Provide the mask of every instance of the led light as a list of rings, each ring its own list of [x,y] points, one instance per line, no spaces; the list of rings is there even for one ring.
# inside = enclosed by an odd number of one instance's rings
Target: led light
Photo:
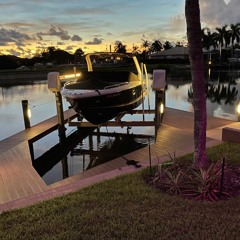
[[[27,113],[29,120],[31,118],[32,114],[31,115],[31,111],[28,107]]]
[[[80,76],[82,74],[80,73],[75,73],[77,74],[72,74],[64,75],[59,78],[63,79],[72,79]]]
[[[164,105],[165,104],[161,103],[160,108],[160,113],[163,114],[164,110]]]
[[[237,106],[237,113],[240,114],[240,102]]]

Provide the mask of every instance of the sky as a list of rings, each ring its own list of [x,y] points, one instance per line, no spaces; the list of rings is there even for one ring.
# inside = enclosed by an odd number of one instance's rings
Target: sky
[[[166,40],[173,44],[177,42],[186,43],[186,28],[184,10],[185,4],[185,0],[78,0],[0,0],[0,54],[9,54],[24,57],[32,57],[35,53],[40,53],[49,46],[53,46],[69,52],[74,53],[76,49],[81,48],[84,52],[105,51],[114,50],[114,45],[116,41],[120,41],[127,46],[127,51],[132,51],[133,46],[138,46],[140,49],[144,39],[152,42],[159,39],[163,44]],[[239,0],[199,0],[200,4],[201,20],[202,27],[208,27],[213,31],[218,27],[233,24],[240,22],[240,7]]]

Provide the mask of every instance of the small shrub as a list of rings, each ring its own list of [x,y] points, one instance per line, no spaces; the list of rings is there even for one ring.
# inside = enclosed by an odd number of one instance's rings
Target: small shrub
[[[196,200],[216,201],[220,199],[223,195],[227,195],[227,193],[222,191],[220,184],[222,179],[222,165],[221,161],[214,163],[210,164],[208,168],[205,169],[201,168],[197,168],[192,165],[186,164],[179,164],[175,161],[159,164],[156,173],[155,177],[151,178],[151,183],[157,187],[162,191],[171,194],[175,194],[180,195],[187,198],[192,198]],[[224,169],[226,172],[226,166]]]
[[[207,169],[199,168],[193,168],[191,169],[191,173],[188,177],[189,183],[186,187],[185,195],[194,197],[197,200],[201,200],[216,201],[219,199],[220,193],[220,183],[222,174],[222,170],[221,165],[218,161],[217,163],[212,163]]]

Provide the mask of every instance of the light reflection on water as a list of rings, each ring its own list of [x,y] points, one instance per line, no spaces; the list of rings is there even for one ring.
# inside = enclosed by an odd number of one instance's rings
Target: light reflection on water
[[[29,101],[31,111],[32,111],[31,125],[34,125],[48,118],[56,115],[55,96],[48,90],[46,80],[29,85],[22,85],[7,87],[0,87],[0,140],[1,140],[18,132],[24,130],[24,126],[21,101],[25,99]],[[193,111],[192,103],[189,100],[188,94],[191,84],[186,76],[183,81],[181,73],[173,76],[169,75],[167,79],[166,104],[167,107],[178,109],[185,111]],[[226,75],[224,79],[220,79],[219,74],[217,78],[209,79],[209,83],[222,86],[227,86],[231,81],[230,88],[236,87],[238,93],[233,104],[225,104],[225,99],[213,102],[213,99],[207,99],[207,114],[212,116],[237,121],[236,107],[238,102],[240,91],[240,76],[233,77],[229,80]],[[68,158],[68,169],[69,175],[73,175],[87,168],[91,160],[89,155],[81,156],[71,156],[69,153]],[[34,143],[34,150],[35,158],[37,158],[43,154],[51,146],[53,146],[58,143],[58,135],[56,131]],[[48,185],[62,179],[62,168],[63,164],[60,162],[53,167],[50,171],[44,174],[43,179]],[[153,127],[148,127],[146,128],[134,128],[129,131],[132,133],[154,135],[154,131]],[[95,138],[93,147],[100,148],[110,144],[115,140],[111,137],[101,137],[101,143],[97,144],[97,140]],[[79,144],[78,148],[86,149],[89,144],[89,138],[86,138],[81,146]],[[151,108],[154,108],[154,94],[150,94],[151,104]],[[127,132],[126,128],[118,128],[117,132],[123,133]],[[69,135],[74,130],[68,126],[66,134]],[[65,110],[69,107],[66,101],[63,101]],[[110,129],[104,129],[101,131],[116,131],[116,129],[112,128]],[[133,119],[138,121],[141,116],[140,116]],[[123,120],[125,120],[129,117],[124,117]],[[145,101],[145,106],[147,105],[147,101]]]

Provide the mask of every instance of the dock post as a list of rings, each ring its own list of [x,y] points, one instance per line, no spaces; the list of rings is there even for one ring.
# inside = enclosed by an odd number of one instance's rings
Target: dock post
[[[166,71],[164,70],[158,69],[160,70],[153,70],[153,81],[152,88],[155,92],[155,136],[157,136],[157,132],[161,124],[163,115],[163,112],[165,104],[165,93],[166,79],[165,81],[166,75]]]
[[[25,128],[26,129],[31,127],[30,124],[30,111],[29,107],[28,100],[22,100],[22,105],[23,113]]]
[[[57,111],[58,121],[59,125],[58,127],[60,142],[63,143],[65,142],[66,136],[65,131],[65,127],[63,111],[62,97],[60,92],[58,91],[55,92],[55,96]]]
[[[48,89],[55,93],[56,106],[57,110],[58,123],[59,123],[58,129],[60,142],[62,144],[64,144],[66,139],[65,128],[63,110],[62,97],[60,91],[61,86],[59,76],[59,72],[52,72],[48,73]]]

